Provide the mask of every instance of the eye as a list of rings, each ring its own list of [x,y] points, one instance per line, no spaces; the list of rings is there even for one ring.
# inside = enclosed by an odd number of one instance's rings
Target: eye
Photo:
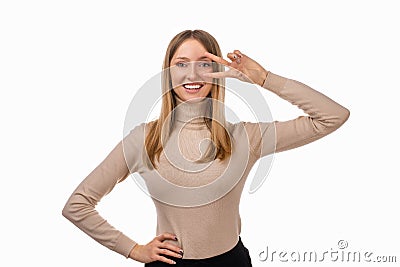
[[[175,66],[180,67],[187,67],[187,64],[182,62],[179,62],[175,64],[177,65]]]
[[[202,62],[199,64],[200,66],[201,67],[207,68],[212,66],[211,62]]]

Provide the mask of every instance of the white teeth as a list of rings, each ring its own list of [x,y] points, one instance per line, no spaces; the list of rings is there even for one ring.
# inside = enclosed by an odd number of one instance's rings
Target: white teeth
[[[193,90],[198,89],[199,89],[203,86],[199,84],[186,84],[185,83],[184,88]]]

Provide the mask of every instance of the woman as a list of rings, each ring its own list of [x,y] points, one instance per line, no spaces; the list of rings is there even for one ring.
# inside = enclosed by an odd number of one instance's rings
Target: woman
[[[239,202],[245,181],[254,163],[261,157],[301,146],[325,136],[340,127],[349,117],[348,110],[322,94],[299,82],[279,76],[265,69],[258,63],[237,50],[227,54],[229,61],[223,59],[218,43],[209,33],[200,30],[178,33],[171,41],[167,49],[163,65],[162,106],[159,119],[138,125],[117,145],[100,165],[92,171],[73,193],[63,209],[63,215],[101,244],[116,252],[149,266],[167,266],[174,263],[183,266],[197,265],[222,266],[251,266],[250,256],[240,237],[240,227]],[[139,173],[145,180],[157,210],[157,236],[144,246],[137,243],[109,224],[95,211],[95,206],[102,197],[110,192],[116,184],[125,179],[131,173]],[[302,109],[308,116],[301,116],[292,120],[254,123],[250,122],[231,123],[226,121],[223,108],[224,96],[224,80],[227,76],[261,86]],[[222,65],[229,67],[226,72]],[[204,147],[205,139],[209,143]]]

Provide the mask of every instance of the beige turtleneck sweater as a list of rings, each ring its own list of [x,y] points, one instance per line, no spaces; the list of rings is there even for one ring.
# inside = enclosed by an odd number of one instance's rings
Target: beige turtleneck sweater
[[[207,258],[226,252],[236,245],[241,229],[239,206],[241,194],[248,175],[254,164],[259,158],[275,152],[279,152],[301,146],[325,136],[340,127],[349,118],[349,111],[326,96],[299,82],[269,73],[263,87],[302,109],[308,116],[301,116],[290,121],[228,123],[227,127],[232,137],[232,155],[224,161],[216,160],[211,162],[197,163],[193,161],[198,158],[210,133],[202,119],[195,117],[210,115],[209,100],[188,104],[178,100],[179,107],[175,113],[173,130],[161,156],[157,169],[149,170],[143,163],[144,138],[146,127],[145,123],[136,126],[82,182],[71,195],[61,213],[83,231],[100,243],[110,249],[127,257],[136,242],[108,223],[95,209],[96,204],[130,173],[137,173],[142,177],[153,200],[157,211],[157,224],[156,235],[165,232],[176,234],[178,241],[165,241],[176,244],[184,250],[184,258],[189,259]]]

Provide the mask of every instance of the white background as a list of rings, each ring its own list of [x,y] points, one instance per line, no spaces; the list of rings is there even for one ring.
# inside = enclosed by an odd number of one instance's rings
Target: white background
[[[184,29],[204,29],[216,37],[224,54],[238,48],[274,73],[303,82],[327,95],[352,111],[349,120],[334,133],[309,145],[277,155],[267,180],[255,194],[248,194],[249,179],[242,197],[241,208],[243,241],[250,251],[254,266],[269,266],[271,262],[260,262],[257,255],[268,246],[271,251],[337,251],[337,242],[344,238],[349,244],[348,251],[370,251],[377,255],[396,255],[400,262],[398,150],[398,86],[399,54],[398,26],[400,22],[396,1],[249,1],[81,1],[0,1],[0,37],[1,195],[1,266],[143,266],[98,244],[61,216],[61,211],[68,197],[83,178],[101,162],[122,137],[125,113],[135,92],[148,79],[160,71],[166,47],[173,36]],[[153,239],[156,223],[155,210],[151,201],[136,185],[132,179],[127,179],[99,204],[98,209],[108,221],[138,242],[144,244]],[[282,120],[294,118],[302,113],[296,108],[268,92],[264,92],[275,119]],[[344,265],[326,260],[325,265]],[[362,266],[366,263],[352,263],[351,266]]]

